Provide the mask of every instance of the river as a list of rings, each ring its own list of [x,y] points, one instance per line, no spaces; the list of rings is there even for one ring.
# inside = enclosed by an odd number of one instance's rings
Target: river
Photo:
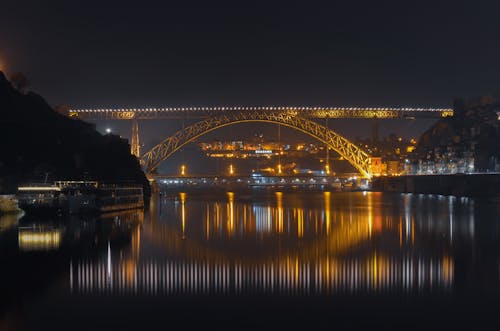
[[[99,217],[85,216],[58,217],[4,216],[0,218],[0,261],[2,265],[0,279],[0,330],[87,330],[217,329],[468,329],[488,326],[497,329],[500,325],[497,313],[500,306],[500,198],[483,199],[434,195],[366,192],[262,192],[232,192],[212,194],[176,193],[153,197],[149,209],[106,214]]]

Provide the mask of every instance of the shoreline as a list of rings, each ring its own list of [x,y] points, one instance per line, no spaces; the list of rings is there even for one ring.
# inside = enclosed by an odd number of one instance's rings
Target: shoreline
[[[373,177],[371,190],[383,192],[435,194],[443,195],[464,196],[475,197],[496,196],[500,194],[500,173],[483,173],[479,174],[457,174],[435,175],[414,175]]]

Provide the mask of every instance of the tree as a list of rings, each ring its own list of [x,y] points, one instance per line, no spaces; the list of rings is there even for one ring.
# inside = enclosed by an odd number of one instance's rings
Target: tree
[[[68,116],[70,111],[71,107],[67,105],[58,105],[54,107],[54,110],[59,113],[65,116]]]
[[[10,81],[16,89],[22,92],[30,85],[30,83],[27,77],[21,72],[14,72],[10,77]]]

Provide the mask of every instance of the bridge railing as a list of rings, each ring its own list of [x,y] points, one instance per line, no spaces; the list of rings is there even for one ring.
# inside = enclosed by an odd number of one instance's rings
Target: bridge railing
[[[94,120],[104,119],[119,120],[127,120],[138,119],[142,120],[153,119],[159,119],[204,118],[218,115],[228,112],[241,112],[252,111],[271,112],[282,111],[289,115],[293,115],[311,118],[353,118],[366,119],[377,118],[382,119],[411,118],[436,118],[453,116],[453,109],[447,108],[420,108],[398,107],[292,107],[281,106],[277,107],[181,107],[159,108],[109,108],[87,109],[70,109],[68,113],[69,117]]]

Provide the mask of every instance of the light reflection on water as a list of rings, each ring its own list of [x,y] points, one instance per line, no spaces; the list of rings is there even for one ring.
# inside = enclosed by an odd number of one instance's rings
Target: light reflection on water
[[[430,290],[449,290],[453,284],[453,261],[447,256],[441,260],[404,258],[398,259],[374,256],[366,259],[355,259],[341,260],[334,258],[311,262],[287,259],[283,260],[275,259],[252,264],[242,260],[229,262],[221,260],[185,261],[166,260],[162,261],[144,261],[138,264],[128,261],[112,264],[81,261],[70,269],[70,289],[79,293],[121,293],[147,295],[170,294],[195,294],[256,293],[254,292],[297,294],[301,295],[335,293],[347,293],[408,292],[414,289],[419,291]]]
[[[315,193],[271,192],[254,194],[231,192],[211,195],[180,193],[153,199],[149,211],[138,210],[107,214],[99,216],[43,217],[27,215],[21,218],[0,217],[0,294],[0,330],[133,329],[156,329],[155,321],[166,327],[181,325],[198,329],[208,326],[230,329],[249,323],[257,329],[293,328],[310,329],[320,326],[328,328],[397,329],[409,323],[417,330],[432,328],[444,329],[459,328],[476,329],[479,324],[500,326],[496,317],[500,301],[500,200],[469,199],[431,195],[321,192]]]
[[[475,228],[475,212],[473,200],[450,197],[403,194],[399,195],[384,195],[380,193],[320,193],[308,194],[276,192],[265,196],[245,196],[230,192],[223,196],[202,197],[184,193],[154,200],[141,225],[133,230],[129,246],[113,249],[112,245],[98,258],[80,258],[71,261],[69,269],[69,286],[72,293],[85,294],[125,294],[148,295],[176,294],[183,295],[258,293],[309,295],[344,293],[351,294],[362,293],[451,293],[454,287],[456,250],[474,246]]]

